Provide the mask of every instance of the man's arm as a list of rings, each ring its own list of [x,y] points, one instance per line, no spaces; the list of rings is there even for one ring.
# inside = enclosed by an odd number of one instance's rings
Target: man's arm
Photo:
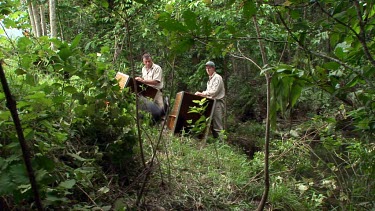
[[[156,86],[157,85],[161,82],[157,80],[146,80],[141,77],[135,77],[135,80],[139,81],[148,85]]]

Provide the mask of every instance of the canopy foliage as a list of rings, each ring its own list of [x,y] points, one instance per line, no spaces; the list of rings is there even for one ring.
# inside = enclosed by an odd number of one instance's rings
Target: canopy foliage
[[[375,58],[375,7],[373,1],[315,0],[239,0],[84,0],[80,1],[58,0],[57,5],[57,37],[51,37],[48,7],[49,1],[37,0],[5,0],[0,3],[0,60],[22,124],[23,134],[32,154],[31,159],[44,207],[54,209],[86,209],[97,208],[104,209],[147,208],[147,195],[137,192],[150,178],[147,172],[174,175],[174,180],[169,178],[168,188],[188,192],[189,196],[182,194],[161,205],[168,209],[253,209],[260,197],[259,188],[261,183],[256,179],[262,171],[264,132],[263,122],[266,117],[266,73],[271,77],[271,96],[270,113],[272,128],[271,153],[271,193],[269,199],[270,210],[303,210],[342,209],[357,210],[374,208],[374,163],[375,99],[374,86]],[[189,134],[182,134],[181,144],[178,137],[158,134],[155,128],[142,121],[140,130],[137,126],[138,116],[133,94],[120,90],[114,77],[117,71],[133,76],[140,75],[141,55],[146,52],[153,54],[153,60],[163,68],[165,87],[163,93],[173,101],[177,91],[193,92],[205,89],[207,77],[203,66],[209,59],[216,63],[218,73],[223,76],[226,88],[226,140],[213,149],[232,159],[229,167],[225,167],[227,187],[213,188],[208,193],[198,187],[198,177],[189,188],[189,177],[180,169],[206,166],[196,159],[186,160],[184,153],[201,156],[191,145],[194,141]],[[0,206],[10,209],[23,209],[34,208],[32,192],[5,91],[1,86],[0,92]],[[40,19],[46,30],[44,35],[38,36],[31,19],[30,5],[44,12]],[[207,160],[212,166],[207,166],[208,178],[222,179],[217,171],[211,171],[215,161]],[[245,151],[251,149],[260,151],[243,160],[240,146]],[[156,154],[158,165],[146,165],[141,160],[143,154],[154,163]],[[242,174],[231,167],[241,166],[244,175],[229,175],[230,170]],[[167,154],[172,149],[177,150],[174,155],[177,159],[171,163]],[[239,197],[241,202],[219,194],[221,188],[232,197]],[[228,203],[214,204],[215,197],[228,199]],[[185,188],[177,187],[179,177],[188,184]],[[22,36],[12,36],[10,29],[22,31]],[[151,181],[164,180],[152,174]],[[146,144],[145,150],[140,145],[140,137]],[[259,44],[260,40],[264,45],[264,56]],[[156,137],[164,137],[165,146]],[[153,193],[160,191],[152,184]],[[199,167],[194,173],[203,174]],[[307,202],[298,202],[301,197]]]

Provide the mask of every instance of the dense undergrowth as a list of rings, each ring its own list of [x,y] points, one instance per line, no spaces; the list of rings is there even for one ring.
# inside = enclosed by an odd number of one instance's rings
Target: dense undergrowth
[[[18,39],[17,44],[22,56],[17,64],[12,60],[4,60],[7,79],[17,105],[25,137],[32,153],[32,162],[44,207],[49,210],[133,210],[137,209],[160,210],[254,210],[263,193],[264,137],[264,126],[260,101],[253,100],[241,113],[246,114],[246,118],[237,118],[236,107],[228,107],[226,138],[220,141],[211,140],[203,141],[186,134],[174,136],[165,130],[160,137],[159,125],[151,127],[147,121],[142,121],[137,131],[134,98],[129,93],[120,90],[114,78],[115,73],[107,62],[108,48],[102,48],[100,54],[83,54],[77,46],[79,35],[71,45],[53,40],[60,50],[56,52],[49,50],[50,40],[41,40],[36,48],[29,38]],[[303,92],[296,110],[287,117],[280,115],[276,127],[272,132],[270,161],[271,187],[267,207],[272,210],[368,210],[374,208],[374,144],[369,122],[360,125],[351,118],[365,115],[358,110],[350,111],[343,106],[327,101],[316,103],[317,95],[308,90]],[[32,193],[12,119],[5,100],[5,93],[0,91],[0,118],[0,207],[5,210],[26,210],[35,209]],[[247,115],[253,106],[258,108],[254,116]],[[326,106],[323,111],[315,111],[322,105]],[[251,91],[255,93],[263,93],[259,90]],[[141,132],[140,143],[137,137]]]
[[[165,130],[159,142],[159,125],[151,128],[146,121],[142,125],[142,137],[146,162],[146,166],[142,165],[139,146],[135,145],[127,150],[132,156],[123,153],[121,143],[131,141],[133,136],[113,137],[114,134],[120,134],[114,126],[114,122],[102,123],[113,119],[110,110],[118,108],[116,104],[105,106],[99,106],[97,111],[80,120],[79,125],[66,128],[62,126],[54,127],[54,124],[61,123],[60,117],[53,123],[41,122],[33,127],[25,120],[24,125],[33,128],[33,135],[26,135],[36,141],[32,149],[35,151],[34,165],[43,195],[43,202],[47,209],[100,210],[128,210],[137,209],[160,210],[254,210],[261,196],[263,187],[263,161],[262,144],[264,127],[262,123],[248,121],[237,123],[231,122],[233,128],[228,130],[227,139],[220,141],[210,141],[206,142],[185,136],[174,136]],[[271,143],[271,190],[267,207],[272,210],[339,210],[344,209],[367,210],[373,207],[373,179],[374,147],[372,143],[359,142],[360,137],[354,130],[349,138],[342,130],[336,130],[337,121],[314,115],[310,120],[291,125],[274,133]],[[32,196],[25,171],[21,168],[22,162],[16,140],[9,142],[12,132],[10,122],[3,120],[1,126],[4,132],[6,126],[9,133],[2,132],[1,161],[2,176],[0,181],[3,188],[1,204],[4,209],[29,209],[33,207]],[[28,101],[33,109],[39,108],[39,112],[47,111],[39,103]],[[56,117],[56,112],[39,116],[46,117]],[[43,97],[45,106],[51,106],[48,100]],[[61,139],[48,139],[53,137]],[[129,128],[125,134],[129,134]]]

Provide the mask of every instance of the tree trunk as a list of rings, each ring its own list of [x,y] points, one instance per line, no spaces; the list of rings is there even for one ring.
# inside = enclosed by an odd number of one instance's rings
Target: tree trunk
[[[41,36],[46,36],[48,34],[47,31],[47,26],[45,18],[45,10],[44,5],[39,5],[40,16],[41,28]]]
[[[32,3],[31,5],[31,0],[28,0],[27,2],[27,0],[23,3],[26,3],[28,7],[28,11],[30,20],[30,23],[32,27],[32,31],[31,29],[32,33],[33,33],[37,31],[36,28],[34,17],[33,12]]]
[[[265,149],[264,180],[264,191],[260,202],[257,208],[257,211],[262,211],[264,208],[267,201],[269,191],[270,187],[269,170],[269,153],[270,131],[270,82],[271,78],[270,74],[266,70],[265,75],[267,83],[267,112],[266,123],[265,144]],[[265,49],[262,42],[260,32],[257,21],[256,16],[254,16],[253,19],[254,24],[256,31],[259,45],[262,57],[263,67],[262,69],[266,67],[268,64],[268,60],[266,54]]]
[[[50,29],[51,33],[50,37],[57,37],[57,26],[56,5],[56,1],[54,0],[49,0],[49,11],[50,25]]]
[[[32,10],[32,14],[29,15],[33,15],[34,20],[35,24],[35,31],[33,32],[34,34],[34,36],[39,37],[42,35],[42,29],[40,16],[38,6],[33,2],[31,2]]]
[[[5,73],[0,62],[0,80],[6,99],[6,105],[10,112],[14,123],[21,148],[24,161],[30,182],[31,188],[34,194],[35,204],[38,211],[43,211],[44,209],[42,204],[39,190],[34,170],[33,170],[31,162],[31,153],[28,145],[23,134],[22,126],[18,115],[17,108],[17,103],[12,96],[8,83],[6,79]]]

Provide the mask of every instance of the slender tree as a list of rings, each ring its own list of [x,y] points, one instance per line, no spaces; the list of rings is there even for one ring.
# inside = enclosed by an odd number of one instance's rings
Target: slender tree
[[[45,17],[45,8],[43,4],[39,5],[40,16],[41,28],[41,36],[46,36],[48,34],[47,31],[47,25]]]
[[[36,30],[36,26],[33,13],[32,2],[29,0],[27,0],[23,3],[26,3],[28,8],[28,12],[31,26],[32,26],[32,32],[34,33]]]
[[[11,113],[12,117],[17,133],[17,134],[21,148],[24,161],[27,171],[32,190],[34,194],[34,198],[36,205],[38,211],[42,211],[43,208],[37,182],[36,181],[35,173],[32,167],[31,158],[31,153],[29,147],[26,142],[21,124],[17,109],[17,104],[12,95],[6,79],[5,73],[2,67],[2,61],[0,61],[0,81],[2,85],[6,99],[7,103],[6,104]]]
[[[32,14],[28,14],[31,16],[32,15],[34,20],[35,26],[33,29],[34,36],[38,37],[42,36],[42,28],[40,15],[39,11],[40,11],[38,6],[35,2],[31,1]]]
[[[49,11],[50,27],[50,36],[53,37],[57,37],[57,23],[56,6],[56,1],[54,0],[49,0]]]
[[[266,124],[265,141],[265,145],[264,178],[264,191],[259,205],[258,206],[257,210],[260,211],[264,209],[267,200],[270,187],[269,164],[269,153],[270,131],[270,101],[271,97],[270,95],[271,89],[270,85],[271,77],[268,71],[265,71],[266,82],[267,90],[267,109]],[[256,31],[258,39],[259,46],[261,53],[263,65],[266,68],[268,64],[268,61],[263,43],[261,38],[260,31],[257,20],[256,16],[253,16],[253,21]]]

